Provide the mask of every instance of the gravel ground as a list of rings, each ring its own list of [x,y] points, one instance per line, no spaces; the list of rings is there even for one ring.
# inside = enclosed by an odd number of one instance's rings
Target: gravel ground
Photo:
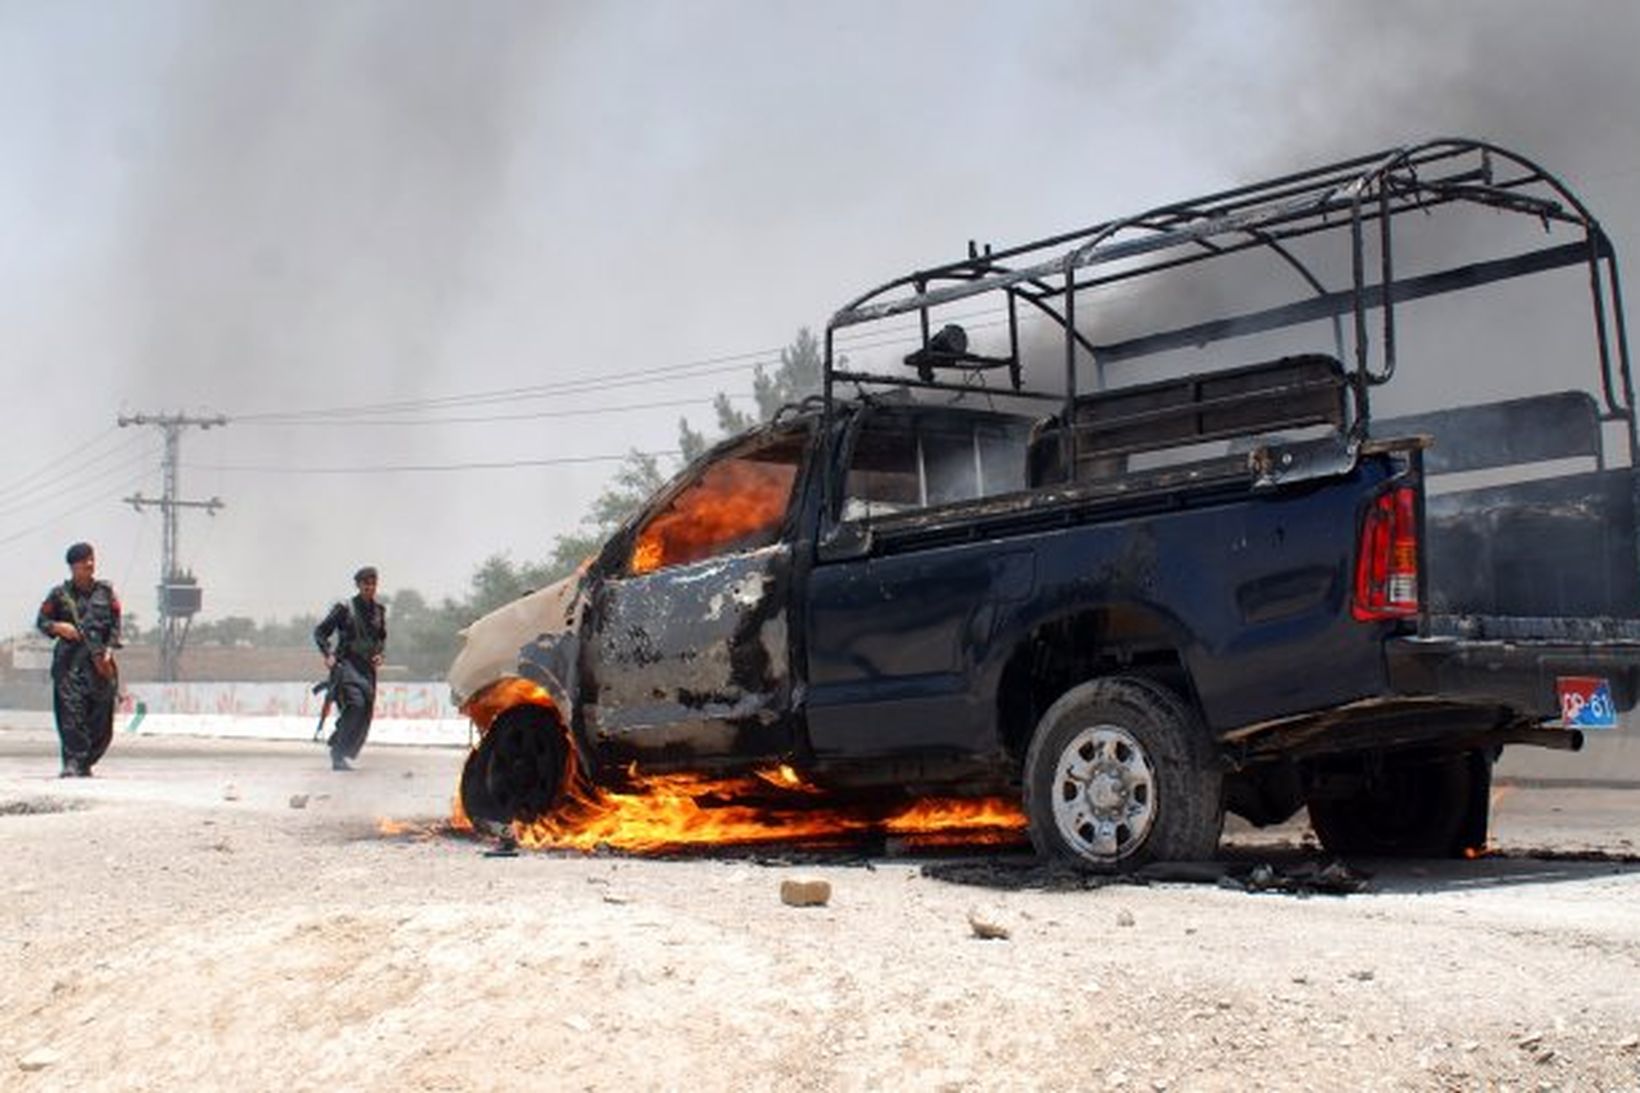
[[[1465,863],[1355,863],[1366,889],[1343,896],[1252,891],[1236,878],[1311,878],[1326,864],[1300,826],[1228,836],[1221,879],[1096,884],[1041,870],[1020,854],[893,855],[878,847],[820,856],[793,848],[657,859],[543,852],[503,858],[442,828],[461,755],[450,751],[374,748],[354,775],[329,772],[318,747],[123,737],[94,780],[57,781],[50,733],[0,729],[0,839],[5,911],[0,916],[0,1089],[1138,1089],[1640,1089],[1640,866],[1632,843],[1640,789],[1504,786],[1493,831],[1500,854]],[[831,882],[830,903],[804,909],[781,904],[780,883],[803,876]],[[410,834],[383,835],[382,817],[411,824]]]

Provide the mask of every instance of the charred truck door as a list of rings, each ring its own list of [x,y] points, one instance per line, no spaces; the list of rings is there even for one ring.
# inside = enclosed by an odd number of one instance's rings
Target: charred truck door
[[[765,431],[694,466],[654,503],[613,546],[620,552],[603,560],[607,576],[594,587],[583,659],[582,715],[587,740],[601,762],[672,766],[720,757],[743,760],[780,755],[789,750],[791,679],[787,605],[792,574],[791,536],[784,534],[793,516],[795,488],[810,438],[807,428]]]
[[[846,466],[836,520],[809,578],[807,631],[808,675],[807,729],[814,754],[821,759],[923,754],[932,749],[960,755],[984,752],[994,744],[993,706],[975,694],[981,662],[999,625],[999,613],[1030,595],[1035,558],[1029,549],[1005,550],[966,534],[977,499],[1024,490],[1026,441],[1032,421],[1022,416],[922,407],[878,407],[866,412],[844,444]]]

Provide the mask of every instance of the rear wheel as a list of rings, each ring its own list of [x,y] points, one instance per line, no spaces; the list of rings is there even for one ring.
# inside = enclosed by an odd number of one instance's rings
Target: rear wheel
[[[1361,788],[1351,793],[1314,796],[1307,802],[1311,823],[1324,848],[1335,854],[1386,857],[1461,857],[1486,845],[1490,802],[1491,754],[1477,751],[1452,755],[1387,755]]]
[[[550,710],[535,706],[520,706],[500,714],[466,761],[460,783],[463,808],[471,820],[505,824],[514,820],[533,820],[550,812],[557,804],[563,791],[568,758],[567,741],[562,726]]]
[[[1223,822],[1223,777],[1196,713],[1171,690],[1140,677],[1113,677],[1085,683],[1064,694],[1041,718],[1027,756],[1024,774],[1024,802],[1033,843],[1040,855],[1103,870],[1128,869],[1153,860],[1204,860],[1215,854]]]

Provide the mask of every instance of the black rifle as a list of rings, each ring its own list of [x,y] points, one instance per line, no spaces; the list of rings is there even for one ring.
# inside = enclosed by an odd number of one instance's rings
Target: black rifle
[[[323,692],[325,696],[312,739],[316,742],[322,741],[325,723],[332,709],[338,689],[339,660],[337,665],[332,667],[327,678],[313,686],[312,693],[317,694]]]

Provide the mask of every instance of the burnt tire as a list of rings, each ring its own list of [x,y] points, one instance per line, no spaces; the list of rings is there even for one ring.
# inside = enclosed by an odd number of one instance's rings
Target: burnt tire
[[[1123,871],[1154,861],[1193,861],[1213,858],[1223,826],[1223,773],[1196,712],[1173,691],[1141,677],[1109,677],[1078,685],[1055,702],[1039,721],[1025,762],[1023,800],[1033,844],[1039,855],[1099,871]]]
[[[465,762],[460,783],[461,803],[470,820],[502,824],[517,820],[530,821],[550,813],[562,797],[568,765],[568,744],[562,725],[550,711],[529,705],[506,711],[498,717]]]
[[[1350,795],[1314,797],[1307,803],[1311,824],[1323,847],[1331,853],[1348,856],[1432,858],[1462,857],[1486,844],[1490,802],[1491,756],[1480,751],[1449,755],[1389,755],[1364,788]]]

